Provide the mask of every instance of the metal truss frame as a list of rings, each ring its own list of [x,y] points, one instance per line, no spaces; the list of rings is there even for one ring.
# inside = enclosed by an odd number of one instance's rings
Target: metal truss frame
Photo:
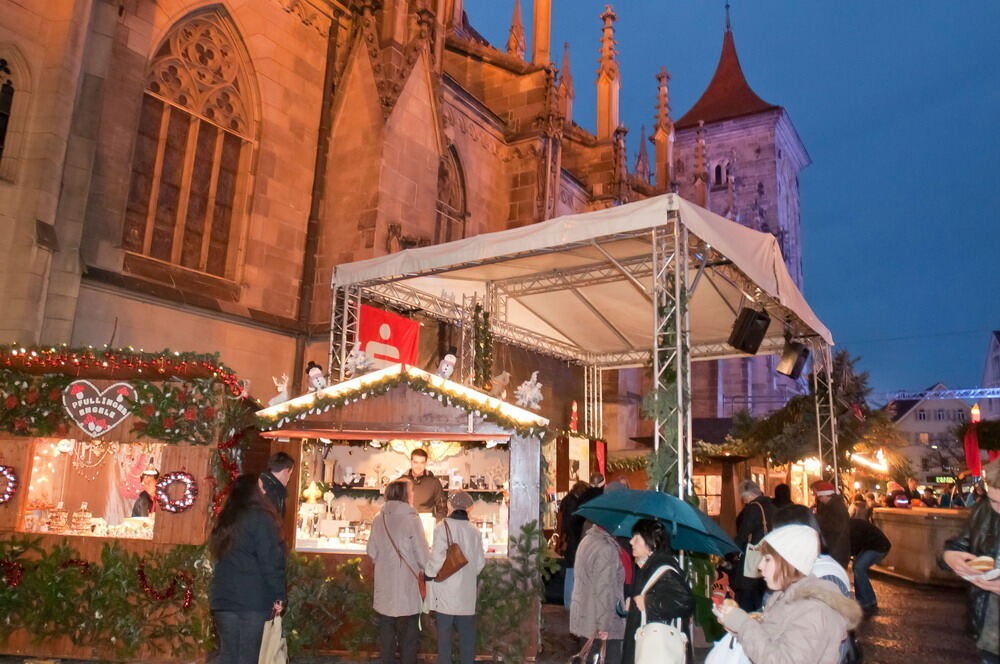
[[[603,435],[603,410],[602,369],[598,366],[589,363],[584,369],[584,433],[589,436],[600,439]]]
[[[816,341],[813,345],[813,368],[812,372],[817,432],[818,456],[824,472],[832,473],[832,481],[839,491],[838,438],[834,388],[833,363],[832,355],[829,345]]]
[[[333,301],[333,308],[331,324],[331,338],[329,362],[329,375],[337,378],[338,382],[346,379],[346,360],[351,348],[357,343],[359,330],[358,326],[360,311],[360,302],[361,288],[356,285],[334,286]]]
[[[1000,398],[1000,387],[977,388],[946,390],[899,391],[885,394],[886,398],[890,400],[914,400],[937,399],[985,399]]]

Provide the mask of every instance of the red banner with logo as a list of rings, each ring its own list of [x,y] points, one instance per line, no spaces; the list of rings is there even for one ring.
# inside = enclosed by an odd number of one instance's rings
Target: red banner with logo
[[[420,323],[405,317],[367,305],[361,305],[359,321],[359,340],[361,349],[378,369],[398,363],[415,365],[418,358]]]

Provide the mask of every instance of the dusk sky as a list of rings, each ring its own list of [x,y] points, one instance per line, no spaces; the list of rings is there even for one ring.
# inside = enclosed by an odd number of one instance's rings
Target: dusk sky
[[[990,331],[1000,328],[1000,185],[997,181],[1000,139],[1000,1],[964,0],[960,2],[840,0],[734,0],[731,16],[736,45],[747,80],[763,100],[786,108],[814,162],[800,176],[806,298],[832,331],[839,347],[860,358],[875,390],[920,389],[941,381],[954,388],[980,385]],[[678,119],[701,95],[717,65],[724,25],[723,0],[622,0],[614,5],[622,74],[621,121],[629,130],[629,153],[637,151],[640,125],[651,126],[656,94],[655,72],[666,65],[671,75],[672,118]],[[594,131],[594,86],[603,3],[595,0],[553,0],[553,55],[560,60],[563,41],[569,41],[576,92],[574,120]],[[471,24],[499,48],[506,43],[514,0],[465,0]],[[531,0],[522,6],[530,45]]]

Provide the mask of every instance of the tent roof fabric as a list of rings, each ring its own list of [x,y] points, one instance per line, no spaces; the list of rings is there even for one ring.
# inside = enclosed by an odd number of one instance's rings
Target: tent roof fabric
[[[374,286],[395,282],[433,297],[461,301],[462,296],[475,295],[485,299],[487,282],[507,295],[506,322],[593,354],[646,351],[652,347],[652,318],[651,231],[671,223],[668,215],[675,214],[686,229],[702,242],[703,251],[723,257],[705,272],[690,303],[692,345],[725,344],[740,307],[761,290],[780,306],[770,309],[772,323],[767,335],[780,350],[787,325],[795,336],[818,336],[831,345],[832,335],[808,305],[786,269],[777,240],[770,234],[754,231],[669,193],[620,206],[565,216],[527,226],[472,237],[448,243],[409,250],[336,267],[333,286]],[[725,276],[734,269],[752,284],[750,288]],[[631,279],[620,272],[614,264],[635,270]],[[691,280],[699,266],[693,259],[689,265]]]

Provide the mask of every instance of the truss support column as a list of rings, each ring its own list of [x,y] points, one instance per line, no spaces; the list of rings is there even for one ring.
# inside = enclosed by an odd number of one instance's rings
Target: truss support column
[[[477,301],[475,296],[462,295],[461,317],[458,323],[460,327],[461,338],[460,359],[460,374],[458,379],[463,385],[471,386],[474,380],[475,362],[475,336],[473,312]]]
[[[334,290],[331,330],[329,366],[330,370],[329,375],[338,382],[346,379],[346,365],[347,357],[358,338],[358,326],[360,310],[360,288],[356,286],[336,286]]]
[[[584,368],[584,433],[588,436],[599,439],[603,437],[603,404],[602,381],[602,371],[600,367],[588,364]]]
[[[653,387],[655,396],[654,441],[655,456],[658,460],[652,467],[659,476],[656,480],[657,489],[685,498],[690,490],[690,478],[692,466],[691,443],[690,376],[690,346],[688,334],[688,234],[675,210],[668,213],[671,223],[652,231],[653,281]]]
[[[818,457],[821,462],[824,474],[830,469],[834,486],[840,489],[837,424],[835,410],[835,391],[832,354],[829,345],[818,341],[814,348],[813,387],[815,398],[815,414],[817,430]]]

